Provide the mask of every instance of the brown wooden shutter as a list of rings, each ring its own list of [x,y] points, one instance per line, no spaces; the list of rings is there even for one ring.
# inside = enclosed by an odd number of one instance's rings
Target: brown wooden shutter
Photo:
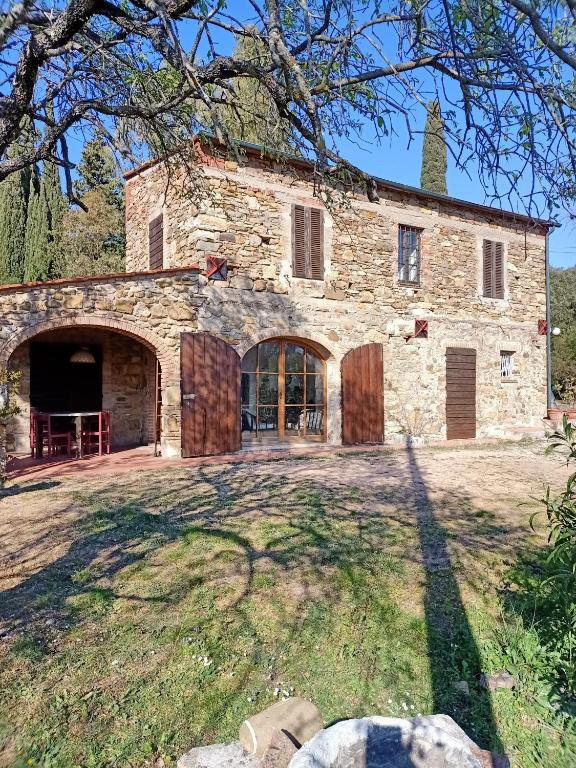
[[[163,269],[163,215],[161,214],[149,222],[149,266],[150,270]]]
[[[384,439],[384,395],[383,372],[383,351],[382,344],[372,343],[350,350],[343,359],[341,367],[342,383],[342,438],[344,444],[381,444]]]
[[[182,457],[211,455],[236,451],[241,448],[240,367],[240,359],[236,351],[223,340],[203,332],[181,334],[181,374],[182,406],[181,423]]]
[[[503,244],[499,242],[493,242],[494,264],[494,298],[500,299],[504,299],[504,263]]]
[[[324,278],[323,229],[323,210],[297,205],[292,205],[292,251],[293,277],[321,280]]]
[[[483,296],[493,298],[494,296],[494,280],[493,269],[492,246],[492,242],[488,240],[483,240]]]
[[[304,206],[296,205],[292,205],[292,245],[293,277],[306,278],[306,258],[307,250],[306,223],[306,210]]]
[[[446,409],[447,439],[470,438],[476,438],[476,350],[467,348],[446,348]]]
[[[308,275],[310,279],[320,280],[324,280],[324,265],[323,242],[323,212],[319,209],[309,208],[310,226],[310,270]]]

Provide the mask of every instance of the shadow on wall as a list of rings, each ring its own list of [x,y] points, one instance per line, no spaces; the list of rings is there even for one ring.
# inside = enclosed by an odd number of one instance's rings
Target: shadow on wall
[[[185,727],[171,735],[170,749],[175,752],[191,744],[230,738],[239,722],[265,705],[263,699],[247,700],[247,691],[265,689],[271,679],[292,680],[299,694],[313,699],[327,719],[359,717],[384,711],[387,692],[409,685],[426,696],[425,653],[431,670],[429,710],[452,715],[480,746],[502,751],[488,691],[479,688],[480,654],[468,620],[442,529],[435,512],[442,509],[442,520],[462,520],[462,511],[474,506],[465,494],[448,494],[432,502],[412,449],[405,467],[392,455],[379,459],[390,471],[385,482],[374,483],[373,459],[356,459],[329,474],[322,460],[259,465],[203,466],[188,470],[127,476],[122,484],[102,482],[74,497],[75,520],[57,518],[49,530],[27,529],[28,540],[13,555],[14,562],[49,545],[56,559],[0,593],[0,620],[12,630],[21,631],[46,655],[57,654],[68,633],[83,631],[88,645],[93,631],[106,638],[122,630],[122,615],[127,614],[126,654],[166,647],[156,672],[151,655],[142,664],[141,690],[159,677],[171,698],[170,679],[199,698]],[[425,570],[424,621],[403,610],[391,586],[423,565]],[[236,658],[235,675],[211,673],[209,695],[202,694],[183,641],[189,636],[224,669]],[[494,533],[488,521],[481,534],[465,515],[462,532],[475,547],[488,546]],[[138,716],[157,726],[146,708],[120,722],[121,729],[138,728]],[[458,700],[451,684],[466,678],[473,693],[469,700]],[[77,717],[97,719],[101,714],[88,703]],[[62,632],[59,643],[46,642],[47,631]],[[149,705],[158,706],[157,689]],[[367,483],[356,470],[363,465]],[[90,686],[98,686],[97,668]]]

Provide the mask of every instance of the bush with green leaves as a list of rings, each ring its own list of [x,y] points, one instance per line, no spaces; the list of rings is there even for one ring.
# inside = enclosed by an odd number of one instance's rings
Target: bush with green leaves
[[[571,698],[576,697],[576,471],[569,476],[565,489],[560,494],[553,494],[549,487],[542,501],[545,510],[534,513],[530,522],[534,529],[536,519],[545,514],[548,539],[548,545],[543,557],[531,577],[523,586],[526,593],[533,592],[535,597],[534,610],[534,621],[539,633],[550,653],[550,658],[554,659],[559,690]],[[569,465],[576,460],[576,427],[564,416],[562,426],[550,435],[547,453],[560,452],[564,454]]]

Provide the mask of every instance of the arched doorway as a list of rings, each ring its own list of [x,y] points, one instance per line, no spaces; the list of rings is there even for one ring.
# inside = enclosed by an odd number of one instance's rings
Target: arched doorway
[[[65,325],[27,335],[10,354],[9,366],[23,373],[18,401],[20,412],[11,422],[8,432],[9,449],[16,455],[29,455],[38,445],[33,416],[50,414],[50,428],[62,438],[70,435],[70,440],[54,441],[54,446],[42,445],[41,456],[45,458],[53,455],[74,457],[80,453],[80,442],[89,440],[79,433],[83,426],[89,434],[95,413],[106,413],[108,418],[107,443],[113,450],[160,443],[162,436],[161,419],[162,407],[160,362],[151,345],[136,337],[115,329],[98,326]],[[82,448],[85,455],[93,453],[93,443]],[[79,426],[78,414],[86,415]]]
[[[253,346],[243,357],[241,366],[242,436],[243,443],[257,442],[312,441],[326,441],[326,359],[315,346],[297,339],[273,338]]]

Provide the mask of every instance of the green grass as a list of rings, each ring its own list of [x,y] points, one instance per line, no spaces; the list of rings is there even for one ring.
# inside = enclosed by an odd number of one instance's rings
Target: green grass
[[[476,551],[477,573],[468,580],[465,564],[452,552],[449,563],[435,562],[425,570],[420,555],[444,549],[451,539],[435,517],[414,525],[414,517],[406,514],[406,488],[368,503],[365,494],[352,486],[333,490],[317,481],[285,479],[277,461],[273,470],[252,479],[245,469],[185,471],[134,477],[112,489],[107,484],[75,492],[72,500],[80,512],[67,553],[8,595],[14,620],[33,614],[22,635],[3,645],[0,733],[0,765],[58,768],[153,765],[160,756],[169,765],[190,745],[236,738],[242,720],[277,700],[285,692],[314,699],[326,722],[374,713],[405,716],[442,711],[453,716],[484,747],[508,750],[521,768],[561,765],[573,743],[561,744],[560,732],[571,724],[546,704],[548,691],[534,659],[541,659],[541,648],[529,629],[502,621],[490,572],[483,581],[483,562],[494,562],[494,550]],[[477,683],[478,672],[512,667],[520,682],[518,691],[487,694]],[[469,522],[490,534],[491,514],[478,509]],[[439,518],[462,505],[457,498],[438,505]],[[472,694],[465,698],[452,684],[465,678]],[[377,501],[388,513],[372,508]]]

